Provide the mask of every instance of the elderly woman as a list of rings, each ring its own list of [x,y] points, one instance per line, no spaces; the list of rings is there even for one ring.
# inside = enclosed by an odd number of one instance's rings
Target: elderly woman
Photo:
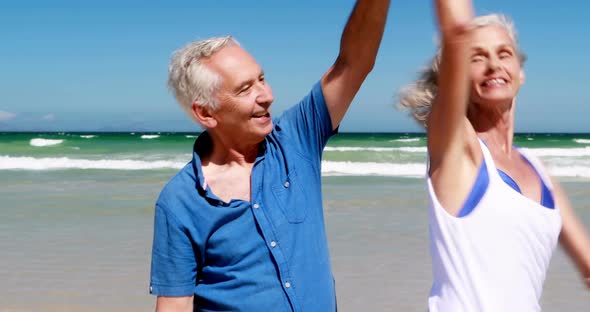
[[[574,213],[565,194],[557,182],[549,177],[540,161],[525,151],[513,146],[515,99],[525,77],[522,66],[525,58],[519,49],[514,28],[505,16],[491,15],[474,18],[470,0],[447,1],[436,0],[439,27],[442,39],[440,51],[418,81],[401,92],[400,105],[411,110],[414,116],[427,129],[429,162],[427,183],[430,200],[430,238],[434,280],[429,299],[429,311],[538,311],[542,287],[550,260],[558,239],[575,262],[587,283],[590,277],[590,238]]]

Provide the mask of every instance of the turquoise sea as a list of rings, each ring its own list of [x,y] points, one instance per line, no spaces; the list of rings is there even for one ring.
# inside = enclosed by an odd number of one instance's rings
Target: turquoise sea
[[[155,299],[148,294],[149,270],[154,202],[161,188],[172,175],[191,159],[192,144],[198,133],[0,133],[0,290],[0,311],[153,311]],[[325,150],[322,167],[326,221],[340,311],[424,311],[431,280],[428,240],[427,212],[424,176],[426,151],[424,134],[408,133],[379,134],[343,133],[332,138]],[[590,134],[518,134],[514,144],[529,149],[543,160],[550,172],[562,182],[584,224],[590,228]],[[544,311],[586,311],[590,303],[590,297],[569,259],[558,249],[553,258],[545,286],[542,302]]]
[[[191,145],[197,134],[181,133],[0,133],[0,168],[3,172],[22,171],[61,171],[65,174],[72,170],[87,170],[93,174],[100,172],[147,170],[154,171],[175,171],[191,159]],[[422,177],[424,173],[425,148],[425,136],[421,134],[372,134],[347,133],[338,135],[329,142],[324,154],[323,171],[324,176],[377,176]],[[518,146],[531,149],[533,153],[542,158],[554,176],[571,178],[586,179],[590,178],[590,134],[522,134],[516,136],[514,144]]]

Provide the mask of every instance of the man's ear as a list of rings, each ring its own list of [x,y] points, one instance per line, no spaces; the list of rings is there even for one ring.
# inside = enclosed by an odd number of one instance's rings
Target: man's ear
[[[191,110],[194,117],[201,125],[208,129],[213,128],[217,125],[217,120],[213,116],[210,108],[203,105],[197,101],[194,101],[191,106]]]

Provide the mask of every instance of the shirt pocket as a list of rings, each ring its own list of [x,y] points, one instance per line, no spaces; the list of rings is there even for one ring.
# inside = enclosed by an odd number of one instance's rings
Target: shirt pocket
[[[276,185],[272,188],[274,196],[278,205],[285,216],[289,223],[301,223],[306,220],[307,212],[307,207],[305,195],[301,186],[295,170],[291,170],[285,180],[281,181],[279,185]]]

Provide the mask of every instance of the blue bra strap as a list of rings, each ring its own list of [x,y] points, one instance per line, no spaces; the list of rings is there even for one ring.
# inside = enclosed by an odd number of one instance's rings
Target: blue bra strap
[[[498,172],[503,181],[516,191],[522,194],[521,190],[516,182],[507,174],[503,171],[499,169],[497,169]]]
[[[551,209],[555,209],[554,199],[552,193],[539,174],[533,167],[541,183],[541,202],[540,204],[546,208]],[[502,171],[503,170],[498,169],[498,172],[501,177],[503,181],[516,191],[521,194],[522,194],[521,190],[517,184],[509,175]]]
[[[525,157],[523,157],[525,161],[529,164],[538,177],[541,183],[541,200],[540,204],[546,208],[550,209],[554,209],[555,205],[553,195],[552,193],[541,176],[542,175],[538,172],[536,167]]]
[[[481,200],[483,197],[489,184],[489,177],[486,164],[483,158],[476,180],[470,193],[468,197],[460,211],[457,217],[461,218],[466,216],[472,212]]]
[[[550,209],[554,209],[555,205],[553,195],[552,193],[542,179],[541,180],[542,187],[541,200],[541,205],[545,207]]]

